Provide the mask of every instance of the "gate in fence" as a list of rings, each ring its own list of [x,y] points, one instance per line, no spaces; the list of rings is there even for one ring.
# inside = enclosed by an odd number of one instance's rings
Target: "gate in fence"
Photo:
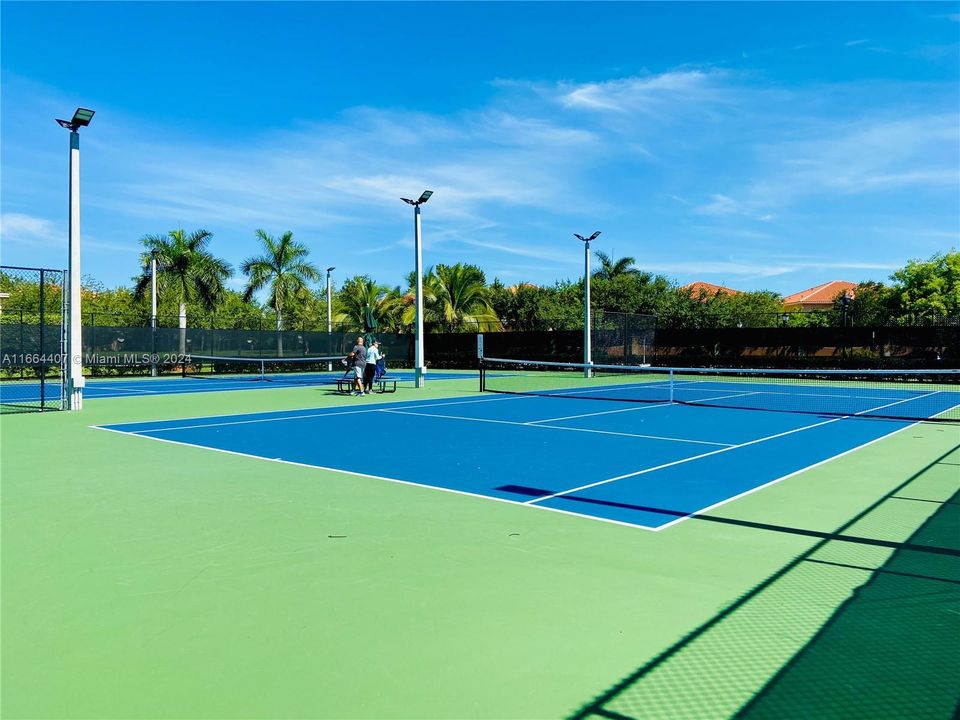
[[[0,413],[60,410],[65,409],[66,326],[66,275],[64,270],[10,266],[0,266]]]

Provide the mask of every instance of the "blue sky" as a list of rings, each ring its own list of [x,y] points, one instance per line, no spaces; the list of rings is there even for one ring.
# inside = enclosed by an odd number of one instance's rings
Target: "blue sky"
[[[907,260],[960,246],[960,3],[342,3],[6,2],[0,3],[0,133],[0,259],[4,264],[66,266],[68,134],[53,122],[81,105],[98,111],[91,126],[81,131],[83,271],[113,287],[136,275],[140,236],[181,228],[213,231],[213,250],[235,265],[256,252],[255,229],[277,235],[290,229],[320,267],[337,266],[336,279],[364,273],[398,286],[413,267],[412,211],[398,197],[436,191],[424,210],[424,263],[477,263],[491,280],[545,284],[582,275],[582,247],[571,233],[603,232],[594,249],[636,258],[638,266],[684,282],[699,280],[787,294],[831,279],[884,279]]]

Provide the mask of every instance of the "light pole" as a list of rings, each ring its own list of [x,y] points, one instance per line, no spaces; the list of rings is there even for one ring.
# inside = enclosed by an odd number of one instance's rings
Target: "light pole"
[[[328,343],[328,348],[332,353],[332,293],[331,274],[335,267],[327,267],[326,272],[327,298],[327,321]],[[333,365],[331,361],[328,365],[328,371],[333,371]]]
[[[77,108],[72,120],[55,119],[60,126],[70,131],[69,146],[69,222],[68,231],[69,245],[68,278],[69,298],[69,327],[67,345],[67,394],[70,410],[81,410],[84,381],[82,370],[80,239],[80,198],[79,175],[80,171],[79,128],[89,125],[95,111],[84,108]]]
[[[426,189],[416,201],[406,198],[400,198],[405,202],[414,206],[415,226],[415,252],[416,318],[415,341],[415,387],[423,388],[425,384],[424,349],[423,342],[423,303],[422,270],[421,231],[420,206],[428,201],[434,192]]]
[[[150,319],[151,335],[151,376],[157,376],[156,352],[157,303],[157,262],[155,254],[151,253],[151,315]]]
[[[574,236],[584,243],[585,256],[584,265],[585,288],[584,296],[584,377],[588,378],[592,376],[591,323],[590,277],[590,242],[596,239],[602,232],[596,231],[587,238],[574,232]]]

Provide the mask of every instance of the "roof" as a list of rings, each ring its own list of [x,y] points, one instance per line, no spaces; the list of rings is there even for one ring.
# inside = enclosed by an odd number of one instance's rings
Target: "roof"
[[[699,281],[695,281],[683,286],[683,289],[690,290],[693,295],[698,295],[703,294],[712,296],[718,293],[730,295],[740,294],[740,291],[720,285]]]
[[[850,297],[854,296],[857,284],[849,281],[835,280],[793,294],[784,298],[783,302],[785,305],[796,304],[808,305],[812,304],[831,305],[839,294],[845,293]]]

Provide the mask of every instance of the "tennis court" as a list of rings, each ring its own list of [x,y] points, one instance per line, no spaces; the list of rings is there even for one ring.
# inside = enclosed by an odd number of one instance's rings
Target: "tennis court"
[[[101,428],[168,442],[397,481],[653,529],[658,529],[911,426],[911,421],[864,417],[892,405],[917,402],[913,396],[890,400],[892,390],[875,390],[873,397],[851,394],[846,398],[863,407],[860,416],[823,417],[794,413],[753,413],[730,409],[659,403],[625,407],[617,400],[593,400],[588,406],[578,398],[522,396],[379,404],[376,408],[346,408],[205,417],[105,426]],[[356,446],[342,441],[341,429],[351,423],[374,425],[381,436],[423,438],[402,454],[357,455]],[[960,404],[960,393],[941,392],[937,407],[945,411]],[[710,387],[696,392],[715,399],[722,389]]]
[[[957,708],[960,496],[960,393],[952,376],[848,376],[622,370],[486,361],[481,380],[476,372],[434,373],[425,390],[403,382],[396,393],[354,398],[327,385],[175,377],[134,380],[134,387],[198,387],[197,391],[87,395],[84,411],[3,416],[5,717],[654,718],[871,717],[948,718]],[[88,389],[130,381],[93,380]]]

